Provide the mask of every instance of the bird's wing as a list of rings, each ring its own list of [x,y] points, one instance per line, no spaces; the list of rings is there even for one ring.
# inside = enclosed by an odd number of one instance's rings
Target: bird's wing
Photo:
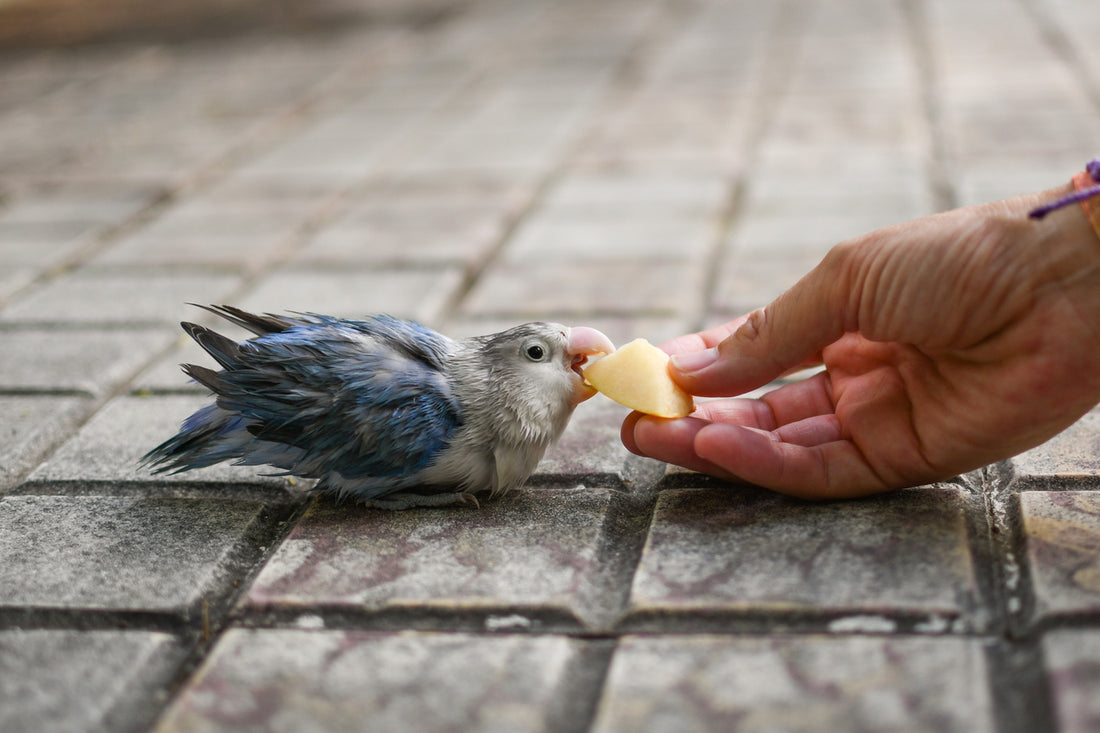
[[[238,344],[196,325],[188,327],[195,339],[224,367],[222,372],[198,369],[191,373],[218,393],[217,405],[247,419],[247,429],[259,440],[291,447],[280,467],[300,476],[322,477],[333,471],[348,479],[410,476],[430,464],[462,421],[461,410],[442,369],[450,342],[444,336],[423,327],[383,316],[367,321],[351,321],[311,315],[287,328]],[[264,461],[271,460],[270,446],[264,447]]]

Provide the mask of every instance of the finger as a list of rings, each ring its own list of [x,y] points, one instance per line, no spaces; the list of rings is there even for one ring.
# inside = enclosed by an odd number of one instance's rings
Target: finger
[[[727,480],[737,480],[736,476],[717,466],[698,457],[694,450],[694,437],[708,422],[692,417],[670,420],[633,413],[624,423],[622,431],[623,443],[635,454],[652,458]]]
[[[748,317],[748,313],[721,325],[696,333],[685,335],[660,344],[659,348],[670,354],[674,354],[698,351],[714,347],[730,336]]]
[[[806,446],[785,442],[776,434],[733,425],[711,423],[695,432],[693,448],[697,461],[712,464],[725,473],[736,475],[745,481],[789,495],[810,499],[847,498],[882,492],[894,487],[888,486],[877,476],[853,444],[848,441],[835,441]]]
[[[813,270],[768,306],[750,313],[731,334],[717,345],[701,350],[675,353],[669,372],[679,384],[694,395],[711,396],[739,394],[758,387],[795,368],[808,362],[844,333],[853,296],[849,283],[851,248],[841,246],[836,248]]]

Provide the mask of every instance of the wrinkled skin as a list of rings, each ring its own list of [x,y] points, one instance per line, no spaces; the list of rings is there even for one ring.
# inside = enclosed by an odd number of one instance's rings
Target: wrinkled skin
[[[1008,457],[1043,442],[1076,421],[1100,400],[1100,240],[1077,205],[1038,221],[1027,219],[1028,210],[1070,190],[1066,188],[991,204],[961,209],[878,230],[836,246],[815,269],[770,305],[731,322],[663,345],[673,356],[672,377],[696,396],[731,396],[755,389],[799,367],[822,363],[824,372],[776,389],[760,399],[727,399],[702,402],[693,417],[663,421],[635,413],[625,420],[621,436],[629,450],[727,479],[746,481],[803,498],[854,497],[944,479]]]

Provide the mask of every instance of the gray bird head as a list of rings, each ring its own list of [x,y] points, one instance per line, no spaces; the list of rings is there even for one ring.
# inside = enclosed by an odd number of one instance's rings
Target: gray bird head
[[[521,440],[545,444],[557,438],[563,430],[575,406],[596,393],[584,381],[581,370],[590,355],[613,353],[615,347],[606,336],[591,328],[566,326],[554,323],[527,323],[493,335],[472,338],[463,343],[471,357],[474,353],[486,381],[474,391],[486,408],[495,408],[499,420],[511,422],[522,435],[515,436]]]

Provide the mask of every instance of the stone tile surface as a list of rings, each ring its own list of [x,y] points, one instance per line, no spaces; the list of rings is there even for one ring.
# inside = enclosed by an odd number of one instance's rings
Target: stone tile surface
[[[110,611],[150,611],[179,614],[198,614],[201,599],[216,600],[248,572],[237,565],[237,555],[254,553],[245,547],[257,541],[263,524],[269,520],[259,502],[231,500],[93,496],[8,496],[0,499],[0,543],[5,561],[0,569],[0,608],[87,609]]]
[[[555,692],[563,687],[579,643],[569,637],[408,632],[386,633],[336,630],[232,629],[226,632],[192,680],[155,727],[156,731],[320,730],[425,731],[555,730],[561,724],[554,706]]]
[[[1073,481],[1083,478],[1092,478],[1100,475],[1100,410],[1095,409],[1085,415],[1081,420],[1050,440],[1013,458],[1012,465],[1018,479],[1023,483],[1040,487],[1056,482]]]
[[[0,330],[4,348],[0,349],[0,391],[17,392],[78,392],[101,395],[117,388],[161,349],[171,343],[171,334],[162,329],[98,329],[84,326],[52,329]]]
[[[139,462],[142,456],[162,442],[176,434],[184,420],[192,413],[210,402],[207,395],[160,397],[124,396],[110,402],[70,440],[28,478],[33,482],[64,482],[79,485],[93,485],[105,482],[133,482],[151,484],[161,484],[201,482],[207,484],[214,490],[220,485],[233,482],[263,485],[270,488],[273,496],[279,496],[288,485],[287,478],[267,476],[271,471],[260,468],[221,464],[180,474],[155,475]]]
[[[0,490],[10,487],[19,476],[34,467],[52,445],[66,437],[90,406],[87,400],[74,397],[28,396],[0,396],[0,436],[4,437],[0,445]]]
[[[832,614],[862,619],[884,629],[893,628],[891,613],[915,613],[957,620],[963,629],[982,622],[968,615],[980,602],[968,537],[965,500],[957,488],[921,488],[865,501],[810,504],[755,490],[731,488],[680,489],[661,492],[632,588],[631,607],[636,615],[658,619],[685,612]]]
[[[314,607],[381,614],[408,620],[449,611],[475,614],[488,627],[507,622],[521,629],[536,629],[546,624],[593,622],[607,603],[598,558],[610,497],[608,490],[581,488],[518,490],[475,510],[447,509],[392,512],[318,501],[274,553],[242,600],[248,609],[300,614]]]
[[[181,648],[172,635],[154,631],[19,629],[0,629],[0,726],[5,730],[77,730],[104,731],[128,729],[147,720],[156,711],[156,701],[182,661]]]
[[[592,731],[821,731],[995,731],[991,701],[985,682],[985,661],[980,642],[972,640],[910,637],[747,637],[691,636],[625,637],[617,649],[608,674],[607,685]]]
[[[1044,639],[1042,648],[1059,729],[1064,733],[1082,733],[1096,729],[1100,724],[1100,708],[1098,704],[1100,669],[1100,635],[1095,629],[1083,630],[1062,630],[1049,633]]]
[[[1035,602],[1034,617],[1039,620],[1082,614],[1100,615],[1100,494],[1070,491],[1054,492],[1039,492],[1027,491],[1020,494],[1022,525]]]

